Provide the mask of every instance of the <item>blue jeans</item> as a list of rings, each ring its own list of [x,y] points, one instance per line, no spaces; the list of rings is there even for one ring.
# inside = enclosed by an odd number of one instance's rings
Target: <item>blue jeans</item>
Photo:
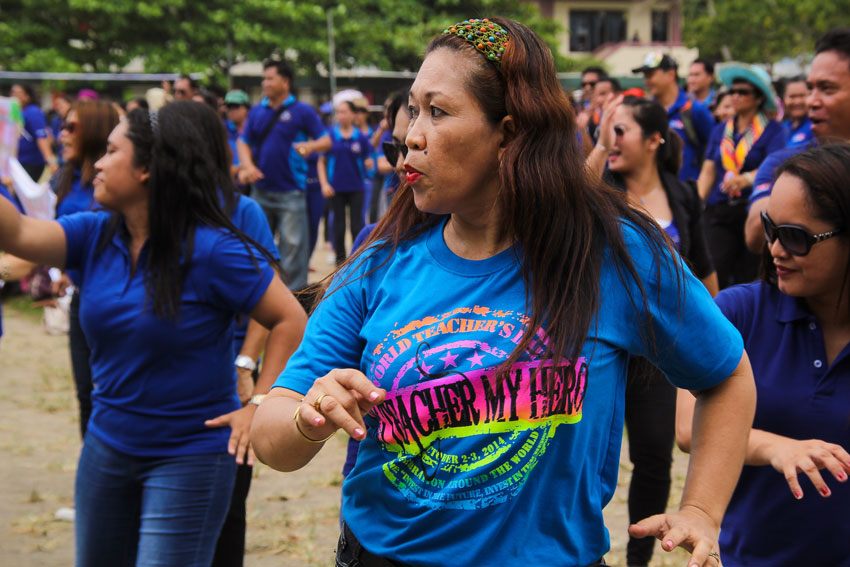
[[[273,234],[277,234],[279,251],[288,287],[294,291],[306,288],[309,268],[309,237],[307,203],[304,191],[275,192],[262,190],[254,187],[250,196],[264,209]]]
[[[208,567],[212,560],[216,542],[228,509],[236,471],[235,458],[227,453],[170,457],[137,457],[114,450],[89,432],[86,436],[78,465],[75,488],[76,567],[147,567],[158,566],[181,567]]]

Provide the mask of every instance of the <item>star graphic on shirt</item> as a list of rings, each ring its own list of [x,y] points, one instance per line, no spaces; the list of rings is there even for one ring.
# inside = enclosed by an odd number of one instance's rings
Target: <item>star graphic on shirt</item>
[[[455,361],[458,355],[453,355],[449,350],[445,357],[441,357],[440,360],[444,361],[446,367],[456,367],[457,365]]]
[[[431,374],[431,371],[433,367],[433,365],[427,365],[427,364],[423,362],[419,364],[420,372],[427,375],[427,374]]]
[[[484,356],[476,351],[474,355],[469,358],[469,360],[472,364],[472,368],[476,365],[483,366],[482,359],[483,357]]]

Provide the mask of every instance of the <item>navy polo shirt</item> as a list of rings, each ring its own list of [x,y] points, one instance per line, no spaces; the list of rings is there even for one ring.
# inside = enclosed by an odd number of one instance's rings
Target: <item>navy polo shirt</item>
[[[807,308],[803,300],[783,294],[776,287],[758,282],[727,288],[716,297],[716,304],[742,335],[755,377],[758,400],[753,428],[800,440],[818,439],[850,448],[850,347],[845,347],[831,366],[827,365],[823,334],[819,322]],[[726,566],[769,567],[810,566],[850,567],[848,540],[850,536],[850,485],[838,483],[827,470],[821,474],[833,493],[829,498],[821,497],[804,474],[798,475],[805,496],[799,501],[794,498],[782,474],[769,466],[745,466],[724,518],[720,538],[721,555]]]
[[[18,210],[23,215],[23,211],[18,203],[11,195],[6,188],[6,187],[0,184],[0,198],[5,198],[9,200]],[[1,338],[3,333],[2,322],[2,304],[0,301],[0,336]],[[0,289],[2,289],[2,284],[0,284]]]
[[[371,157],[372,147],[368,136],[355,127],[350,137],[344,138],[337,125],[328,132],[331,137],[332,143],[331,149],[327,153],[327,179],[336,192],[346,192],[365,191],[367,174],[365,167],[365,160]]]
[[[291,94],[282,104],[287,107],[261,145],[259,156],[254,156],[255,165],[262,171],[264,178],[256,182],[255,186],[265,191],[282,192],[305,190],[306,186],[307,166],[306,162],[293,148],[294,143],[320,138],[324,133],[324,127],[317,113],[310,105],[297,101]],[[241,138],[256,153],[256,144],[260,139],[279,108],[273,108],[269,105],[268,98],[264,99],[250,110]]]
[[[37,145],[37,139],[43,139],[48,137],[48,133],[46,119],[40,108],[36,104],[31,104],[22,109],[22,114],[24,122],[24,127],[19,140],[17,160],[22,164],[44,164],[46,163]]]
[[[776,172],[781,165],[791,157],[806,150],[817,146],[817,140],[813,138],[807,145],[799,146],[788,146],[774,152],[767,156],[759,167],[754,180],[752,193],[749,200],[748,209],[759,199],[769,196],[776,178]]]
[[[678,98],[672,106],[667,109],[669,127],[677,133],[683,142],[682,163],[679,173],[679,180],[698,179],[708,141],[715,123],[710,111],[700,103],[690,98],[684,89],[680,89]],[[698,144],[692,143],[686,132],[685,124],[682,118],[682,111],[689,109],[697,139]]]
[[[740,172],[744,173],[758,169],[768,155],[785,147],[786,143],[785,132],[780,123],[774,120],[769,120],[762,134],[750,150],[744,161]],[[716,177],[714,185],[706,203],[710,205],[716,205],[729,200],[729,196],[721,191],[721,187],[726,171],[722,163],[720,146],[724,136],[725,123],[721,122],[715,126],[710,139],[705,159],[714,161],[715,165]],[[744,133],[736,131],[733,136],[733,143],[737,146]],[[743,191],[742,197],[747,199],[752,192],[752,188]]]
[[[814,135],[811,128],[812,126],[810,119],[806,116],[795,128],[791,121],[782,122],[786,132],[787,147],[808,146],[813,139]]]
[[[249,197],[239,194],[236,207],[230,219],[236,227],[266,249],[277,262],[281,261],[278,248],[275,243],[266,215],[258,203]],[[250,317],[246,314],[240,314],[236,319],[236,324],[234,338],[234,356],[240,352],[244,341]]]
[[[58,219],[65,232],[67,244],[66,267],[79,269],[82,275],[80,321],[91,349],[93,411],[88,430],[114,449],[136,456],[171,456],[226,452],[230,428],[207,428],[203,422],[239,408],[233,366],[233,323],[236,313],[250,313],[266,291],[274,275],[272,268],[255,250],[250,251],[229,231],[202,226],[196,228],[193,251],[181,298],[181,310],[176,323],[154,316],[145,289],[147,245],[142,249],[135,271],[131,271],[128,237],[123,224],[107,239],[111,215],[105,212],[83,212]]]

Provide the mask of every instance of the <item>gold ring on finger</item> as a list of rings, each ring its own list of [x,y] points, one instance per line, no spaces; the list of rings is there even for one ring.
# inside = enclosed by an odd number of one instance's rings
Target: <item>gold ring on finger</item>
[[[313,405],[314,409],[318,412],[321,413],[321,403],[323,399],[328,395],[323,393],[318,397]]]

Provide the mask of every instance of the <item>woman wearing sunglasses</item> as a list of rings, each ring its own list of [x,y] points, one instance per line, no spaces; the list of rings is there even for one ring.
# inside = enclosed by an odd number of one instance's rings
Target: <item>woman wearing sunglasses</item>
[[[712,295],[717,294],[717,277],[708,250],[702,222],[702,205],[692,182],[683,182],[678,179],[682,142],[676,133],[669,129],[667,111],[655,101],[629,96],[614,111],[611,130],[600,134],[602,146],[610,149],[605,180],[615,187],[625,192],[632,206],[640,208],[653,217]],[[631,359],[626,389],[625,422],[629,436],[629,457],[634,466],[629,489],[629,522],[634,523],[666,509],[670,490],[676,404],[676,389],[662,373],[643,359]],[[627,547],[627,564],[635,567],[648,565],[653,553],[654,540],[630,537]]]
[[[107,138],[119,121],[118,114],[111,103],[83,98],[73,103],[63,122],[58,139],[63,165],[51,181],[57,197],[56,218],[96,208],[93,181],[96,173],[94,165],[106,152]],[[70,307],[70,320],[69,337],[71,361],[79,408],[81,437],[85,437],[89,418],[92,410],[91,393],[93,387],[89,360],[91,352],[79,321],[80,299],[80,290],[75,288]],[[78,271],[68,270],[55,286],[61,296],[71,286],[78,288],[82,282]]]
[[[845,187],[850,174],[850,145],[842,144],[812,149],[792,158],[780,167],[767,212],[761,213],[766,239],[763,281],[729,288],[718,295],[715,302],[742,334],[751,361],[758,392],[757,409],[747,451],[746,463],[724,519],[720,539],[724,566],[785,567],[805,565],[840,567],[850,566],[848,549],[850,488],[846,483],[850,469],[850,296],[850,195]],[[690,441],[693,397],[683,392],[677,421],[677,440],[686,449]]]
[[[630,353],[650,357],[679,385],[699,391],[697,451],[680,511],[651,517],[630,528],[633,535],[662,537],[665,550],[681,545],[693,551],[692,564],[716,567],[712,554],[723,509],[737,479],[754,402],[752,382],[739,335],[722,316],[700,282],[679,262],[652,218],[587,173],[575,133],[575,117],[558,80],[550,50],[538,36],[518,22],[499,19],[462,21],[432,39],[409,95],[404,184],[369,239],[337,273],[309,320],[305,339],[257,413],[251,436],[259,457],[278,470],[295,470],[307,464],[338,429],[361,441],[357,462],[343,484],[343,528],[336,565],[381,565],[508,567],[524,565],[600,566],[610,545],[601,510],[613,495],[619,464],[626,374]]]
[[[786,134],[779,121],[768,119],[768,113],[777,110],[777,100],[767,73],[760,68],[742,64],[729,64],[720,69],[718,74],[724,85],[728,87],[736,117],[717,124],[712,132],[698,181],[699,195],[706,202],[705,217],[706,231],[721,290],[733,284],[750,282],[757,276],[758,257],[748,251],[745,245],[743,229],[747,213],[747,204],[757,169],[769,154],[785,146]]]

